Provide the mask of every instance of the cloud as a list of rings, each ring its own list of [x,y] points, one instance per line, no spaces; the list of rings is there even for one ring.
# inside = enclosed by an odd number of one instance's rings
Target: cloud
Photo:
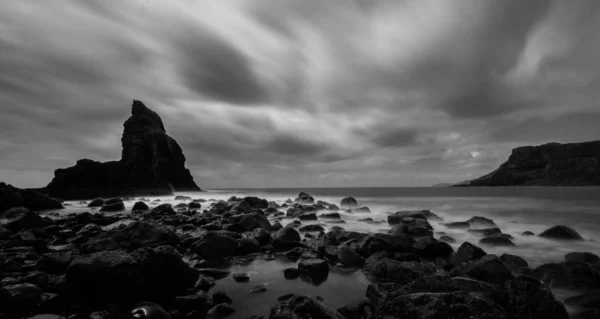
[[[93,0],[53,2],[6,3],[0,13],[0,149],[0,177],[23,187],[43,186],[51,179],[53,169],[72,165],[79,157],[107,160],[119,158],[121,130],[133,98],[142,100],[160,114],[170,135],[182,145],[190,168],[202,187],[274,186],[421,185],[469,179],[496,167],[515,146],[550,141],[572,141],[596,139],[600,80],[599,2],[592,0],[562,1],[428,0],[327,1],[291,0],[153,2],[140,0],[118,2]]]

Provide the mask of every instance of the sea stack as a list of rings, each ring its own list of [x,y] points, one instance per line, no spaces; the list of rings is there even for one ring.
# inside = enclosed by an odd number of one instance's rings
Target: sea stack
[[[538,146],[526,146],[513,149],[509,159],[493,172],[481,177],[455,186],[585,186],[600,185],[600,141],[592,141],[588,142],[563,144],[557,143],[550,143]]]
[[[86,199],[98,197],[130,196],[143,195],[168,195],[175,191],[200,191],[189,171],[185,166],[185,157],[181,148],[177,142],[167,134],[163,123],[159,115],[147,107],[141,101],[133,100],[132,115],[125,121],[122,139],[122,157],[120,161],[98,162],[87,159],[80,159],[75,166],[63,169],[56,169],[55,176],[45,190],[49,195],[64,199]]]

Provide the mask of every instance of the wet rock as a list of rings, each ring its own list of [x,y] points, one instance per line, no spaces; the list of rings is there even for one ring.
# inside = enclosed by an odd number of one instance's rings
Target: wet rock
[[[462,262],[473,261],[478,260],[488,254],[479,247],[468,242],[464,242],[458,249],[456,255],[457,260]]]
[[[309,259],[303,260],[298,264],[298,271],[303,277],[307,277],[308,280],[313,283],[318,284],[326,280],[328,276],[329,272],[329,268],[328,264],[326,260],[318,259]]]
[[[299,277],[299,272],[297,268],[287,268],[283,270],[285,280],[286,279],[295,279]]]
[[[193,201],[188,204],[189,209],[201,209],[202,206],[201,203],[194,201]]]
[[[516,246],[508,237],[500,235],[495,235],[493,236],[485,237],[479,241],[479,244],[485,245],[496,246]]]
[[[159,299],[169,297],[181,293],[195,284],[198,278],[198,273],[182,261],[181,256],[171,246],[163,246],[155,248],[142,248],[130,254],[123,251],[109,251],[75,257],[67,270],[66,275],[67,285],[72,288],[71,293],[87,300],[109,300],[122,302],[137,299]]]
[[[65,272],[73,258],[77,255],[70,251],[65,252],[61,252],[47,253],[41,256],[41,257],[35,264],[35,269],[48,273],[55,274],[60,274]]]
[[[298,214],[298,219],[303,220],[316,220],[318,219],[316,213],[312,212],[305,212],[299,215]]]
[[[203,294],[195,294],[175,297],[175,302],[180,313],[188,313],[194,311],[202,313],[206,313],[210,309],[211,305],[211,301],[207,295],[202,293]]]
[[[339,213],[335,212],[331,213],[324,213],[318,216],[318,217],[326,219],[341,219],[341,215]]]
[[[375,313],[375,307],[368,298],[360,301],[352,303],[348,305],[338,308],[337,311],[339,313],[347,319],[375,319],[376,314]]]
[[[240,255],[245,255],[261,251],[261,246],[259,242],[255,239],[253,238],[241,238],[238,242],[237,253]]]
[[[555,239],[562,240],[583,240],[580,234],[573,229],[567,226],[561,225],[557,225],[559,226],[554,226],[542,232],[539,236],[545,238]]]
[[[500,288],[501,298],[500,304],[506,311],[508,318],[533,319],[539,318],[562,319],[568,319],[569,316],[562,303],[556,300],[548,287],[542,284],[536,279],[528,277],[518,277],[502,284]]]
[[[260,228],[256,228],[253,232],[253,237],[258,241],[261,246],[268,245],[270,244],[272,239],[270,233],[264,229]]]
[[[475,216],[466,221],[467,222],[472,226],[470,227],[496,227],[496,225],[493,220],[484,217],[476,216]]]
[[[572,252],[565,255],[565,260],[568,261],[577,261],[584,262],[596,267],[596,268],[600,267],[600,257],[592,253],[586,252]]]
[[[417,318],[421,319],[454,318],[483,318],[496,319],[505,318],[506,314],[502,308],[496,305],[493,301],[478,293],[463,292],[455,291],[457,292],[433,293],[418,293],[398,296],[384,303],[377,308],[377,315],[381,318]]]
[[[401,262],[394,260],[390,254],[384,252],[380,252],[372,255],[367,259],[362,270],[369,279],[375,282],[390,282],[402,284],[405,284],[419,278],[423,277],[426,273],[426,271],[420,263],[414,262]]]
[[[234,280],[234,281],[239,282],[247,282],[251,279],[250,278],[247,273],[236,273],[232,276]]]
[[[357,213],[369,213],[371,212],[369,208],[367,207],[361,207],[353,209],[352,208],[352,212]]]
[[[237,243],[235,239],[219,232],[210,231],[198,237],[200,238],[192,245],[192,251],[207,260],[216,260],[235,255],[237,247]]]
[[[307,296],[297,295],[292,294],[284,298],[280,298],[280,302],[271,308],[269,319],[293,319],[308,318],[331,319],[339,319],[339,317],[336,313],[319,302]]]
[[[353,267],[361,267],[364,263],[364,259],[355,251],[346,245],[340,245],[336,250],[336,256],[339,262],[346,266]]]
[[[429,222],[425,219],[409,217],[404,217],[400,219],[396,219],[395,215],[388,215],[388,222],[392,225],[398,225],[391,230],[395,233],[405,233],[417,237],[433,237],[433,228]]]
[[[535,234],[533,232],[529,231],[525,231],[520,235],[525,236],[534,236]]]
[[[47,195],[37,191],[17,188],[5,183],[0,182],[0,214],[14,207],[24,207],[30,210],[37,211],[53,209],[60,209],[64,207],[59,201]]]
[[[314,204],[314,198],[310,195],[309,194],[304,192],[300,192],[294,202],[302,204]]]
[[[484,257],[472,264],[470,264],[466,270],[466,273],[471,277],[478,280],[494,284],[500,284],[505,282],[505,281],[513,279],[514,277],[512,273],[497,257],[492,255],[489,255]]]
[[[359,206],[357,200],[352,197],[347,197],[343,199],[342,199],[339,206],[342,209],[351,209],[358,208]]]
[[[151,208],[150,214],[159,216],[162,215],[173,215],[176,213],[175,212],[171,204],[166,203],[157,206],[152,209]]]
[[[235,310],[231,304],[226,303],[222,303],[216,305],[208,311],[207,315],[207,319],[217,319],[224,318],[234,313],[236,311]]]
[[[316,224],[310,224],[312,225],[307,225],[299,228],[299,231],[302,232],[317,232],[326,230],[321,226]]]
[[[47,221],[46,221],[39,216],[35,213],[24,207],[14,207],[0,214],[0,225],[9,230],[15,232],[25,229],[26,230],[36,228],[43,228],[51,224]]]
[[[108,239],[117,244],[113,249],[121,248],[128,250],[134,250],[143,247],[156,247],[164,245],[168,245],[176,247],[180,244],[180,240],[173,230],[169,228],[156,223],[143,221],[137,221],[120,229],[113,233],[107,233],[100,236],[95,240],[88,244],[87,247],[90,247],[99,242]],[[90,248],[89,250],[94,250]]]
[[[499,257],[499,260],[510,270],[514,273],[516,273],[520,272],[520,269],[524,267],[528,267],[529,266],[527,262],[521,257],[514,255],[505,253]]]
[[[100,210],[102,212],[112,212],[121,211],[125,210],[125,206],[123,200],[120,198],[113,198],[106,200]]]
[[[247,214],[241,219],[239,223],[243,225],[246,231],[252,231],[257,228],[261,228],[267,230],[267,231],[271,229],[271,224],[263,214],[256,212]]]
[[[358,251],[360,255],[366,258],[373,254],[381,251],[392,252],[394,251],[394,247],[391,244],[384,240],[373,236],[367,236],[362,239],[358,245]]]
[[[230,304],[232,304],[233,301],[232,300],[225,292],[221,291],[215,291],[212,298],[214,303],[217,304],[225,303]]]
[[[104,199],[100,198],[96,198],[89,202],[90,203],[86,206],[91,208],[94,207],[102,207],[104,204]]]
[[[34,309],[42,299],[43,291],[42,289],[35,285],[30,283],[21,283],[17,284],[7,285],[3,287],[3,298],[2,303],[5,305],[0,305],[0,309],[5,308],[7,314],[14,314],[16,319],[17,318],[25,314],[30,310]]]
[[[448,244],[430,237],[426,237],[419,240],[414,244],[415,251],[418,255],[423,257],[427,259],[438,259],[436,258],[445,259],[449,259],[454,253],[453,248]]]
[[[275,240],[286,242],[297,242],[301,240],[300,234],[293,227],[287,226],[283,228],[282,228],[276,232],[275,236]]]
[[[139,201],[135,203],[132,208],[132,212],[141,212],[149,210],[149,208],[147,204],[143,202]]]

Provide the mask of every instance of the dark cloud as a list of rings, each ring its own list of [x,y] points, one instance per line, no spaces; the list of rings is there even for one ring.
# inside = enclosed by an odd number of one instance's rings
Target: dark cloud
[[[268,101],[268,92],[263,86],[251,67],[250,62],[243,54],[225,40],[207,30],[198,26],[188,25],[179,36],[175,44],[179,54],[178,66],[187,84],[192,89],[210,98],[234,104],[253,104]]]
[[[356,134],[367,139],[377,147],[390,148],[397,148],[416,145],[417,143],[418,131],[412,128],[395,127],[399,124],[381,122],[383,123],[377,123],[368,128],[358,128],[354,130]]]

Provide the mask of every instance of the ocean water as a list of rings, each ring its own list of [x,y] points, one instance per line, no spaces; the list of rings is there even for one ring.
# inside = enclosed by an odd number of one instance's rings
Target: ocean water
[[[497,254],[510,253],[523,257],[532,268],[545,263],[563,261],[566,253],[577,251],[585,251],[600,255],[600,187],[510,187],[480,188],[319,188],[287,189],[212,189],[205,192],[183,193],[175,194],[210,200],[226,200],[232,196],[255,196],[282,203],[289,198],[293,200],[301,190],[307,192],[317,199],[339,205],[341,199],[348,196],[356,198],[360,206],[368,206],[372,212],[348,214],[340,211],[345,224],[330,224],[324,220],[302,223],[306,224],[317,223],[329,228],[335,225],[359,232],[386,232],[390,227],[387,223],[387,214],[401,210],[428,209],[443,218],[445,222],[464,221],[474,216],[492,218],[502,231],[513,236],[516,247],[497,247],[481,246],[486,252]],[[315,297],[320,295],[333,309],[364,298],[368,279],[359,271],[351,273],[332,271],[326,281],[318,286],[299,280],[285,280],[282,270],[296,264],[279,260],[271,261],[257,260],[249,264],[232,267],[231,272],[249,272],[251,279],[249,283],[237,283],[230,277],[217,281],[217,285],[211,291],[223,290],[232,298],[236,312],[231,318],[246,318],[251,315],[261,315],[267,318],[270,306],[276,303],[277,297],[289,293],[300,293]],[[534,236],[521,236],[522,232],[529,230],[537,234],[554,225],[567,225],[578,231],[585,240],[581,242],[555,241]],[[476,244],[482,237],[459,229],[449,229],[436,222],[432,222],[435,232],[441,231],[455,238],[457,242],[451,245],[456,249],[466,240]],[[63,213],[91,211],[84,205],[74,200]],[[147,197],[151,200],[160,199],[162,203],[177,204],[173,196]],[[561,300],[576,293],[557,289],[554,294]],[[249,289],[258,285],[265,285],[268,290],[263,293],[251,293]],[[365,223],[357,220],[368,217],[382,222],[378,224]],[[129,210],[136,200],[126,201],[126,205]],[[284,219],[281,223],[285,225],[293,219]],[[202,203],[203,208],[211,202]]]

